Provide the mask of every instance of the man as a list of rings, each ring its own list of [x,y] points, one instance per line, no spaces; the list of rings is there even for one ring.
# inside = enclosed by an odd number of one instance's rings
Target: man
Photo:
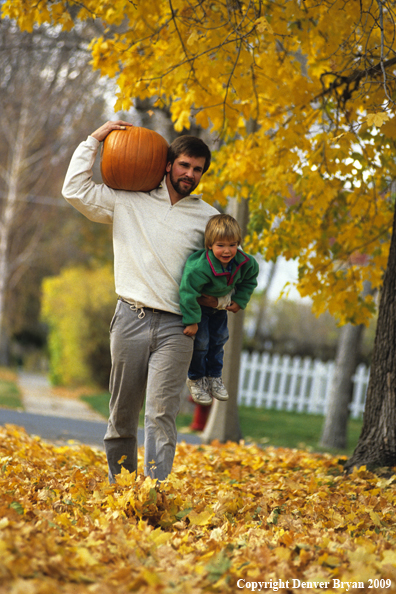
[[[112,130],[124,129],[129,123],[120,120],[105,123],[80,144],[72,157],[63,188],[64,198],[92,221],[113,224],[115,290],[119,297],[110,329],[112,368],[110,379],[110,415],[104,441],[109,469],[109,478],[112,483],[123,465],[129,472],[137,471],[137,435],[139,414],[146,394],[145,423],[145,474],[163,481],[171,471],[176,447],[177,435],[175,420],[179,409],[180,397],[186,378],[193,348],[193,338],[185,335],[179,304],[179,286],[184,265],[189,255],[204,246],[204,229],[209,218],[219,212],[193,193],[210,164],[210,150],[202,140],[189,136],[179,137],[169,148],[166,172],[162,185],[150,192],[129,192],[111,189],[103,184],[94,184],[92,180],[92,168],[100,144]]]

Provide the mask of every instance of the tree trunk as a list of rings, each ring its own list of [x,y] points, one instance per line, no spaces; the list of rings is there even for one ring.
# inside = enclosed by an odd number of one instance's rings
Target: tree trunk
[[[13,149],[7,174],[2,176],[7,188],[4,194],[4,203],[3,210],[0,222],[0,365],[8,365],[8,330],[6,326],[6,293],[8,284],[10,263],[9,262],[9,244],[12,231],[12,225],[16,216],[18,192],[18,182],[24,163],[24,141],[29,118],[28,109],[23,105],[19,115],[19,120]]]
[[[225,347],[225,351],[223,375],[223,380],[229,394],[229,400],[225,402],[214,400],[208,420],[204,431],[202,435],[202,441],[207,444],[216,439],[223,443],[230,441],[238,442],[242,437],[239,421],[237,398],[238,398],[238,392],[240,361],[243,339],[243,332],[244,312],[240,311],[236,314],[229,313],[228,318],[228,322],[230,337]],[[242,230],[242,236],[246,235],[246,229],[248,218],[248,201],[243,199],[239,202],[235,201],[233,205],[234,209],[230,214],[236,218],[241,226]]]
[[[387,268],[385,273],[380,302],[375,341],[362,430],[357,446],[352,456],[347,462],[345,466],[346,471],[350,472],[355,467],[366,465],[368,469],[384,466],[396,466],[396,217],[394,217],[392,236]]]
[[[266,311],[268,303],[268,294],[275,276],[277,268],[277,261],[270,263],[270,269],[267,280],[266,284],[260,297],[258,309],[256,318],[255,323],[255,329],[253,337],[253,342],[256,348],[260,348],[263,342],[263,324],[265,319]]]
[[[347,444],[347,430],[349,414],[349,406],[353,392],[353,384],[352,377],[357,365],[364,325],[355,326],[351,324],[347,324],[342,327],[337,347],[334,374],[332,382],[328,408],[325,419],[320,445],[327,448],[334,448],[345,449]]]
[[[223,443],[230,441],[238,442],[242,438],[242,434],[239,423],[238,407],[237,402],[239,378],[240,356],[242,347],[243,333],[243,312],[239,311],[236,315],[230,313],[229,320],[229,330],[230,336],[225,348],[225,353],[223,375],[223,380],[229,394],[229,401],[223,402],[214,399],[207,423],[201,438],[204,443],[209,443],[216,439]]]

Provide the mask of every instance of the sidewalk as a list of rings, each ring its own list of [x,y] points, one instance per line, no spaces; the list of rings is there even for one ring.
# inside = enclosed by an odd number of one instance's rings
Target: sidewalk
[[[65,443],[71,440],[97,447],[103,450],[103,438],[106,432],[107,420],[99,414],[92,410],[87,404],[76,397],[68,398],[51,387],[49,380],[41,374],[25,372],[20,372],[18,376],[18,384],[21,389],[24,412],[0,407],[0,425],[9,424],[23,426],[29,434],[38,435],[42,438],[54,443]],[[178,442],[185,442],[197,445],[201,444],[201,439],[197,434],[183,432],[178,434]],[[138,428],[138,446],[144,445],[144,429]]]
[[[40,415],[61,417],[82,420],[102,422],[106,420],[98,413],[92,410],[88,404],[77,398],[69,398],[55,394],[47,377],[41,374],[32,373],[21,371],[18,375],[18,384],[21,391],[24,408],[26,412]]]

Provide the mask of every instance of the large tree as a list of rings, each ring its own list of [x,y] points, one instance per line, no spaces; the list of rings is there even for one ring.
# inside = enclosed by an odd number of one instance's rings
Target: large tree
[[[19,22],[21,27],[31,31],[35,22],[53,22],[71,29],[76,21],[96,17],[108,26],[106,33],[92,40],[93,66],[109,77],[116,77],[119,88],[116,109],[128,109],[136,98],[153,97],[170,110],[177,131],[189,126],[191,114],[198,125],[209,128],[223,140],[213,170],[204,183],[204,192],[225,203],[229,196],[249,197],[250,219],[250,243],[245,247],[262,252],[268,260],[281,256],[299,259],[298,287],[302,295],[310,295],[317,314],[327,309],[343,323],[365,324],[376,308],[372,296],[362,297],[363,282],[370,282],[373,290],[380,289],[388,257],[394,200],[386,189],[396,176],[395,145],[396,132],[395,103],[395,9],[392,0],[215,0],[208,2],[177,0],[154,0],[150,3],[124,0],[69,0],[29,2],[25,0],[7,0],[2,11]],[[383,394],[375,385],[373,399],[382,400]]]
[[[345,467],[347,471],[352,471],[355,466],[359,467],[365,465],[370,469],[382,466],[396,466],[396,460],[396,218],[395,216],[388,265],[383,283],[370,376],[367,392],[362,431],[356,448],[352,456],[347,462]]]

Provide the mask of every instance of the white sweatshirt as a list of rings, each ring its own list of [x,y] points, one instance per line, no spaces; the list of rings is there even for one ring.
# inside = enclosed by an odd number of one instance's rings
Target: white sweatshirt
[[[118,295],[138,305],[160,309],[181,315],[179,304],[179,285],[186,260],[195,251],[204,247],[204,229],[209,218],[219,212],[201,199],[201,195],[191,195],[172,205],[165,181],[156,189],[150,192],[131,192],[112,189],[103,184],[95,184],[92,180],[92,169],[100,143],[90,135],[86,141],[81,143],[75,151],[67,172],[62,192],[66,200],[89,219],[96,222],[113,224],[113,237],[115,290]]]

